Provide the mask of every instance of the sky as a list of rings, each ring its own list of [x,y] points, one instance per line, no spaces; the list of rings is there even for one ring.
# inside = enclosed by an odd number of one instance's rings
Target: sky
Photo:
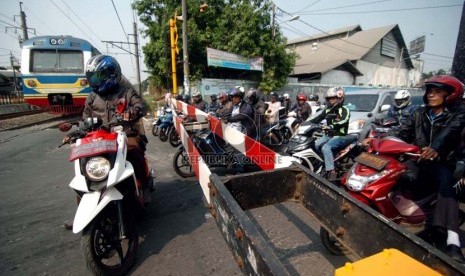
[[[276,21],[284,35],[289,39],[294,39],[314,35],[322,32],[359,24],[363,30],[389,25],[398,24],[407,46],[414,39],[425,34],[426,40],[425,51],[419,56],[425,63],[425,72],[441,69],[450,70],[452,64],[464,0],[443,0],[439,1],[427,0],[330,0],[274,0],[276,7]],[[110,41],[133,42],[133,27],[134,17],[131,8],[132,0],[22,0],[22,8],[25,13],[30,37],[37,35],[70,35],[88,40],[92,43],[103,53],[115,56],[121,65],[123,72],[132,82],[136,82],[135,57],[102,41]],[[0,0],[0,66],[10,66],[10,51],[19,60],[20,52],[18,37],[23,32],[13,27],[20,27],[20,5],[18,0]],[[148,40],[139,35],[140,51]],[[140,62],[142,71],[147,70],[142,55]],[[146,28],[136,18],[138,29]],[[142,81],[147,77],[147,72],[141,72]],[[298,20],[288,21],[296,15],[300,16]],[[130,49],[134,54],[134,48],[132,44]],[[128,45],[122,45],[128,50]]]

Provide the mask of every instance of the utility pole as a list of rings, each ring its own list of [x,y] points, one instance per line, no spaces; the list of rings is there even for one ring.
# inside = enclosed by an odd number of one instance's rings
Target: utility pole
[[[184,89],[184,93],[186,94],[190,94],[189,91],[189,64],[188,51],[187,30],[187,21],[186,0],[182,0],[182,20],[183,18],[182,27],[182,31],[183,53],[183,59],[184,79],[184,83],[183,81]]]
[[[134,30],[134,39],[135,49],[136,67],[136,77],[138,82],[139,90],[139,96],[143,95],[142,94],[142,86],[140,74],[139,52],[138,35],[137,28],[137,24],[134,20],[133,24]]]
[[[11,51],[10,52],[10,61],[13,72],[13,76],[14,90],[16,94],[18,92],[17,87],[18,89],[16,74],[16,70],[14,64],[14,57]]]
[[[28,38],[27,26],[26,21],[26,17],[25,13],[22,9],[22,2],[20,2],[20,12],[21,22],[21,26],[23,33],[23,40],[27,40]]]
[[[465,60],[465,8],[465,4],[464,2],[463,6],[461,19],[459,27],[458,37],[457,39],[455,52],[452,67],[452,75],[453,75],[457,78],[463,83],[465,83],[465,65],[463,61]]]
[[[172,81],[173,89],[172,94],[176,97],[178,93],[177,82],[176,61],[176,57],[179,52],[177,45],[178,36],[176,22],[176,12],[174,16],[172,19],[169,19],[170,33],[170,37],[171,57],[171,61]]]
[[[276,6],[274,2],[272,2],[272,39],[276,38],[275,37],[276,28],[275,24],[277,23],[275,23],[276,11]]]

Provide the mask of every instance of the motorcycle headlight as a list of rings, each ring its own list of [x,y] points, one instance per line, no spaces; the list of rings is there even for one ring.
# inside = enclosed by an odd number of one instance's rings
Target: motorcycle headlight
[[[93,157],[89,158],[85,166],[86,175],[88,176],[90,180],[95,181],[101,181],[107,178],[109,173],[111,169],[111,165],[109,160],[104,157],[100,156],[96,156],[98,157]]]
[[[357,192],[362,190],[367,186],[384,176],[389,174],[393,171],[391,170],[384,170],[378,173],[368,176],[362,176],[355,174],[353,168],[349,173],[347,180],[347,186],[350,190],[354,191],[358,191]]]
[[[358,119],[360,120],[356,120],[349,123],[348,130],[350,132],[356,132],[361,130],[364,125],[365,125],[366,121],[362,119]]]

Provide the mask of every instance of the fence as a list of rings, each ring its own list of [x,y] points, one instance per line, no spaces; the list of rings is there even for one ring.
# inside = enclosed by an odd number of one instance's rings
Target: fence
[[[18,93],[16,94],[0,94],[0,105],[7,105],[16,104],[20,104],[24,103],[24,98],[22,93]]]

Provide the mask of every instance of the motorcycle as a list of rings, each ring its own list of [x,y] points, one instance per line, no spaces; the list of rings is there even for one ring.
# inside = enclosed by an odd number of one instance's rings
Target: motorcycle
[[[162,123],[161,117],[165,114],[165,108],[163,107],[161,107],[157,109],[156,114],[156,120],[153,121],[152,126],[152,133],[154,136],[158,136],[161,123]]]
[[[81,242],[81,248],[88,268],[98,275],[125,275],[135,262],[139,245],[135,214],[140,214],[145,207],[144,202],[144,193],[149,194],[153,189],[153,172],[149,170],[146,159],[145,170],[149,181],[145,190],[142,190],[141,184],[136,178],[132,164],[126,160],[127,146],[127,138],[122,126],[127,122],[119,115],[117,119],[107,125],[102,125],[101,121],[96,118],[89,118],[84,121],[84,128],[80,128],[78,123],[64,123],[59,126],[60,131],[67,132],[75,125],[79,128],[68,134],[64,139],[60,147],[66,144],[72,144],[69,160],[74,163],[75,175],[69,185],[78,194],[78,205],[72,231],[76,234],[82,231]],[[123,108],[118,108],[118,114],[122,114]]]
[[[229,169],[233,168],[238,164],[236,155],[237,151],[217,136],[209,129],[203,129],[193,132],[192,139],[194,145],[198,150],[206,164],[210,167],[225,167]],[[173,158],[173,167],[176,173],[182,177],[192,177],[196,175],[191,165],[189,157],[183,145],[180,145]],[[248,165],[255,166],[248,162],[244,162]]]
[[[318,138],[323,136],[326,132],[327,135],[329,130],[325,125],[311,123],[308,121],[301,124],[296,133],[290,140],[285,152],[286,153],[300,160],[302,165],[304,165],[312,171],[326,178],[326,172],[324,169],[324,157],[315,147],[315,142]],[[336,182],[338,182],[347,171],[351,168],[355,161],[354,160],[359,154],[361,150],[357,143],[358,137],[356,134],[350,134],[353,138],[351,143],[343,149],[339,149],[335,154],[334,159],[335,170],[337,174],[337,178]]]
[[[383,138],[387,136],[390,129],[398,125],[397,121],[393,118],[384,118],[386,119],[376,120],[371,123],[371,129],[367,136],[370,138]]]
[[[414,145],[406,143],[398,138],[388,136],[383,139],[373,139],[369,147],[368,152],[364,152],[355,159],[356,162],[346,175],[341,181],[342,187],[356,199],[379,212],[389,219],[403,226],[407,227],[416,228],[419,233],[426,236],[430,234],[421,231],[424,226],[426,218],[432,213],[436,199],[436,192],[431,192],[417,196],[413,196],[413,192],[408,190],[404,184],[408,184],[411,179],[408,175],[408,167],[405,161],[412,160],[418,162],[420,159],[420,148]],[[334,254],[341,255],[347,252],[343,247],[335,238],[330,236],[326,230],[322,228],[320,234],[323,243],[328,250]],[[463,223],[463,212],[461,212],[461,223]]]
[[[174,127],[173,116],[171,108],[166,108],[165,113],[165,114],[160,117],[161,122],[159,126],[159,139],[164,142],[168,141],[170,131],[175,128]]]

